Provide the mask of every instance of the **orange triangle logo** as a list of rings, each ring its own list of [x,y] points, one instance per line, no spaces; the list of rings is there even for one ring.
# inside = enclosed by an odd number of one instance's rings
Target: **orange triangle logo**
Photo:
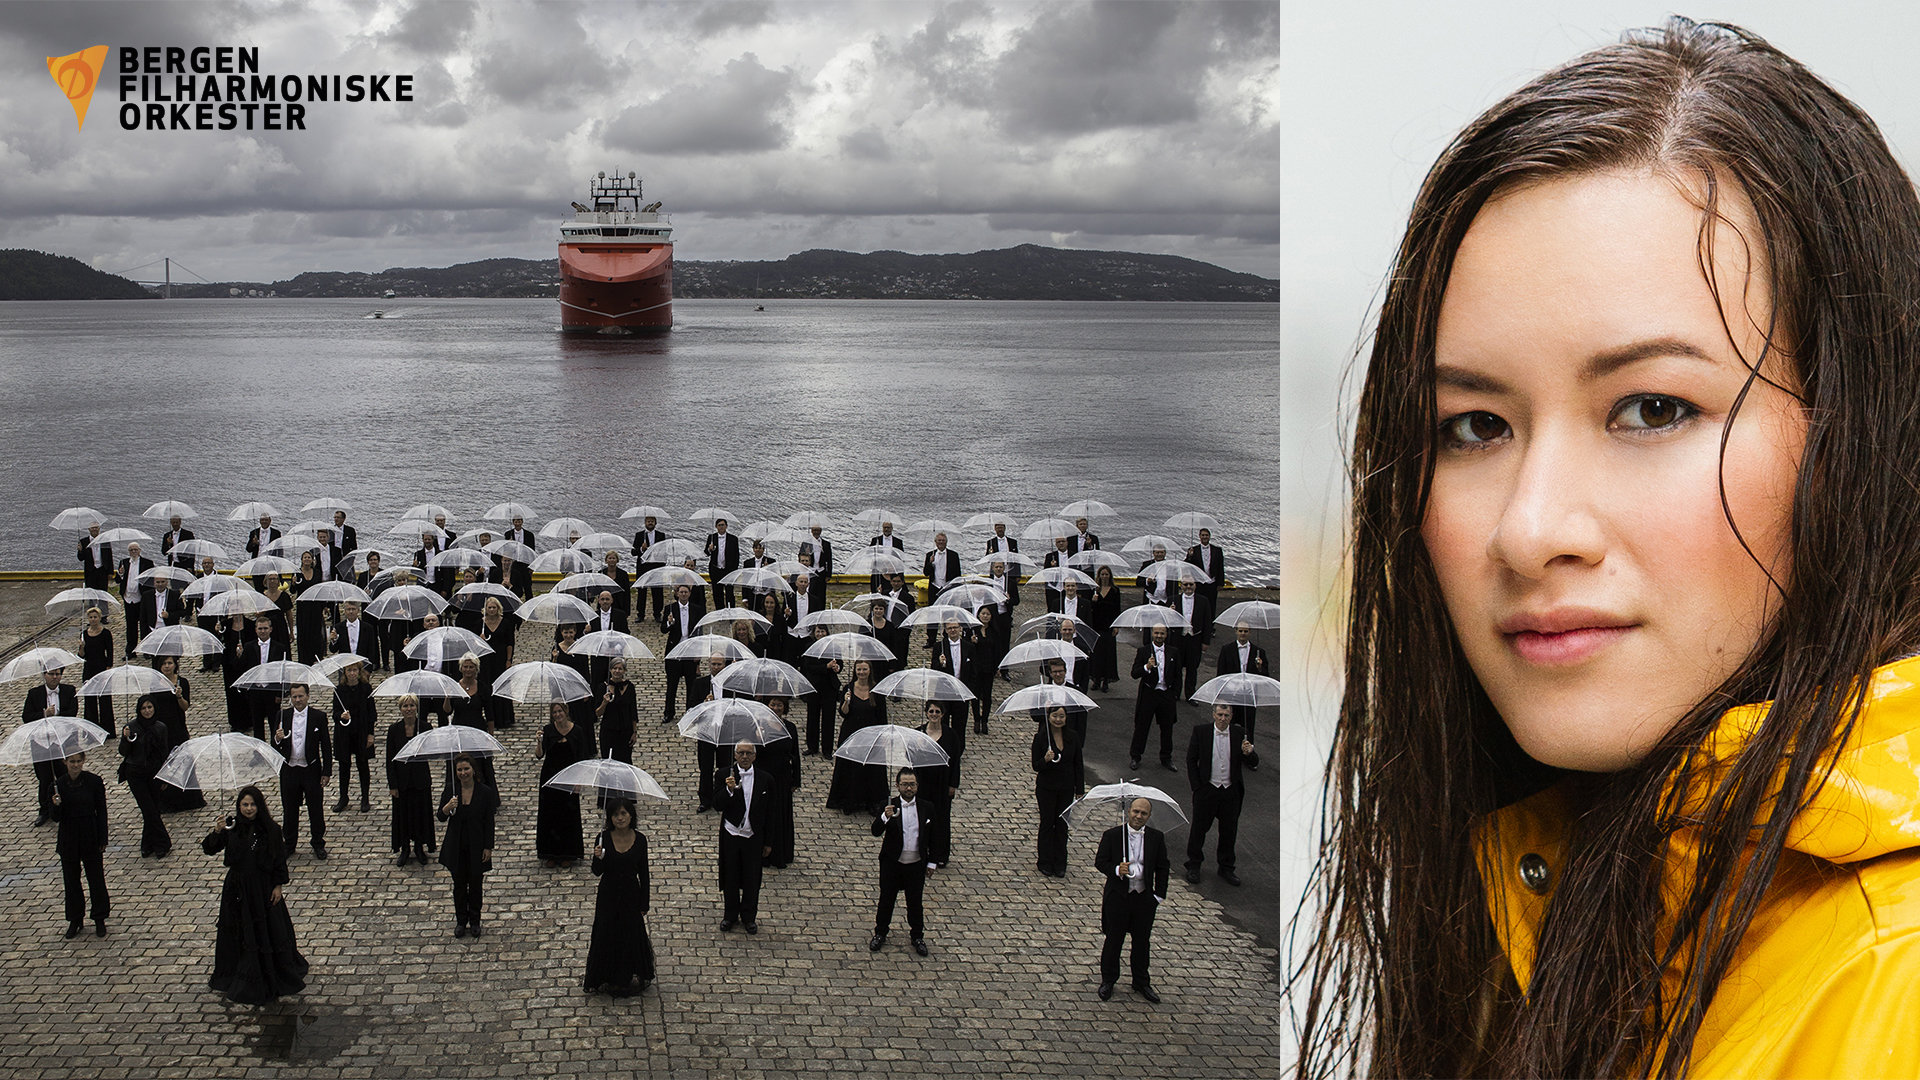
[[[51,76],[67,97],[76,114],[79,128],[83,128],[86,115],[109,49],[107,46],[95,46],[63,57],[47,57],[47,63]]]

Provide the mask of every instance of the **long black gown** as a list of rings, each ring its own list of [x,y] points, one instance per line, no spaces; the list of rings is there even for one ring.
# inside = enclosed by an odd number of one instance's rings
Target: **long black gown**
[[[650,909],[650,882],[646,836],[636,832],[633,846],[625,853],[617,851],[606,834],[600,838],[603,854],[592,861],[591,870],[599,877],[595,913],[583,985],[589,992],[606,985],[619,997],[642,989],[655,978],[655,956],[643,917]]]
[[[512,728],[515,722],[514,702],[509,699],[495,696],[492,691],[495,681],[508,666],[507,659],[515,644],[516,634],[515,617],[503,616],[499,628],[489,631],[485,625],[484,616],[476,632],[482,640],[493,648],[494,652],[480,658],[481,668],[479,678],[484,700],[483,711],[497,731]]]
[[[303,991],[310,964],[297,950],[294,929],[286,904],[271,902],[271,891],[289,882],[285,850],[278,825],[264,820],[254,823],[241,818],[231,830],[210,832],[201,845],[208,855],[225,852],[226,877],[222,887],[213,968],[208,987],[242,1004],[264,1004]]]
[[[609,702],[600,720],[601,743],[609,757],[631,764],[633,760],[635,731],[637,726],[637,700],[635,684],[630,680],[619,683],[607,683],[615,690],[613,700]]]
[[[83,681],[110,669],[114,663],[114,640],[111,632],[103,626],[101,632],[95,635],[82,634]],[[95,695],[84,698],[84,718],[108,731],[116,731],[112,695]]]
[[[887,779],[885,766],[857,764],[837,757],[826,804],[829,809],[840,809],[849,813],[861,812],[874,813],[887,802]],[[839,738],[833,743],[836,748],[844,743],[849,735],[862,728],[887,723],[885,699],[877,694],[871,694],[863,701],[849,684],[844,694],[849,713],[841,719]]]
[[[170,691],[151,694],[155,707],[155,719],[161,723],[167,732],[167,747],[169,752],[192,737],[181,702]],[[206,805],[204,795],[197,789],[183,790],[161,782],[155,789],[161,813],[200,809]],[[191,703],[191,687],[185,676],[178,676],[179,694]]]
[[[581,858],[584,852],[579,794],[545,786],[546,782],[567,766],[592,756],[585,730],[576,723],[567,735],[561,735],[554,723],[548,722],[540,733],[544,755],[542,759],[536,837],[536,854],[543,860],[572,861]]]
[[[325,620],[325,604],[310,602],[303,607],[295,605],[295,620],[297,655],[299,662],[310,665],[325,653],[327,644]],[[320,579],[317,575],[309,580],[298,573],[294,576],[290,590],[296,599],[310,587],[319,583]]]
[[[784,718],[780,721],[789,733],[789,738],[767,744],[762,750],[762,769],[771,782],[765,795],[772,800],[767,820],[767,844],[773,849],[763,862],[767,868],[784,869],[794,860],[796,845],[796,827],[793,807],[796,793],[801,785],[801,749],[797,728],[792,721]]]
[[[583,729],[587,749],[582,757],[598,756],[596,726],[595,697],[590,696],[566,703],[574,726]],[[574,670],[591,685],[590,657],[577,655],[566,649],[561,649],[554,661]]]
[[[1093,651],[1091,677],[1103,687],[1119,679],[1117,647],[1112,625],[1122,612],[1123,598],[1118,587],[1109,589],[1105,597],[1096,591],[1092,603],[1083,617],[1085,622],[1100,634]]]
[[[386,743],[386,772],[388,789],[393,792],[390,850],[398,854],[436,851],[434,818],[432,765],[425,761],[396,761],[395,757],[411,738],[406,732],[404,722],[397,721],[388,727]],[[415,735],[422,730],[416,722]]]
[[[960,787],[960,766],[965,744],[964,715],[959,723],[949,720],[943,724],[943,731],[937,743],[949,754],[949,763],[916,767],[915,771],[919,784],[920,797],[939,810],[935,817],[937,833],[926,838],[924,848],[929,861],[944,865],[952,859],[951,845],[952,799],[947,789]],[[927,734],[927,725],[921,724],[918,730]]]

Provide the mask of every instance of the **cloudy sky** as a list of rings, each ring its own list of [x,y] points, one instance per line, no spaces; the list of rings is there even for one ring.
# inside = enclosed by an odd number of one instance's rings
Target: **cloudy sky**
[[[281,278],[306,269],[371,270],[503,256],[552,257],[559,217],[596,170],[636,170],[674,219],[681,259],[776,259],[809,247],[954,253],[1026,243],[1180,254],[1274,277],[1278,261],[1278,5],[1258,2],[659,3],[333,2],[278,3],[0,3],[0,246],[48,249],[114,272],[167,254],[211,280]],[[131,132],[117,126],[113,57],[81,131],[44,60],[98,45],[258,46],[262,74],[414,74],[417,100],[409,104],[312,103],[305,132]]]

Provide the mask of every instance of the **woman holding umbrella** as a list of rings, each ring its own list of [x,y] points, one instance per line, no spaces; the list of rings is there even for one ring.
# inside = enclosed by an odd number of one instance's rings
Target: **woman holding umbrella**
[[[1096,585],[1091,603],[1082,613],[1083,622],[1100,634],[1092,654],[1091,689],[1104,693],[1119,676],[1116,642],[1111,627],[1123,610],[1124,599],[1115,584],[1111,567],[1103,565],[1095,570]]]
[[[119,777],[126,784],[142,815],[141,857],[163,857],[170,852],[171,840],[163,819],[159,787],[153,778],[171,750],[166,726],[157,718],[154,695],[142,695],[137,706],[137,716],[122,729],[119,750],[123,760]]]
[[[227,873],[222,887],[213,968],[207,986],[235,1001],[248,1004],[264,1004],[304,990],[309,964],[297,950],[293,925],[284,901],[283,886],[290,881],[281,830],[271,817],[264,796],[256,786],[248,785],[239,792],[233,817],[219,816],[201,846],[207,855],[223,853]]]
[[[865,813],[874,815],[887,800],[885,766],[861,764],[837,758],[826,804],[828,809],[839,808],[845,814]],[[841,721],[840,737],[835,746],[845,742],[848,735],[862,728],[887,723],[885,698],[872,692],[872,664],[866,660],[856,660],[853,667],[853,677],[841,698],[839,706]]]
[[[110,630],[104,623],[101,608],[89,607],[86,611],[86,624],[83,630],[81,648],[83,681],[112,668],[114,660],[114,640]],[[89,695],[84,700],[84,718],[102,729],[112,731],[114,722],[112,695]]]
[[[635,685],[627,678],[625,657],[614,657],[609,661],[607,685],[595,705],[602,742],[608,757],[632,764],[637,726],[637,698]]]
[[[655,976],[655,957],[644,919],[650,908],[650,882],[646,837],[634,827],[634,802],[621,797],[608,801],[606,830],[596,840],[590,869],[600,878],[584,981],[587,993],[603,987],[616,998],[642,992]]]
[[[287,615],[294,610],[293,597],[283,588],[279,574],[270,572],[264,578],[262,593],[275,606],[266,613],[272,627],[272,636],[284,645],[289,645],[291,641]]]
[[[1047,723],[1035,732],[1032,748],[1032,768],[1036,775],[1035,788],[1040,820],[1038,840],[1037,869],[1045,876],[1065,877],[1067,866],[1067,827],[1061,815],[1072,802],[1080,789],[1082,773],[1081,757],[1082,747],[1079,738],[1067,725],[1067,710],[1059,705],[1047,711]]]
[[[789,656],[796,660],[798,669],[806,676],[814,691],[808,698],[808,711],[805,754],[814,755],[830,752],[834,745],[834,708],[841,691],[838,674],[841,669],[840,660],[821,657],[796,656],[790,649]],[[827,626],[815,625],[810,632],[816,641],[827,636]]]
[[[564,768],[594,755],[584,729],[573,722],[568,703],[556,701],[550,704],[550,722],[542,728],[534,756],[542,761],[536,834],[536,851],[546,868],[569,867],[583,854],[582,825],[579,795],[573,792],[545,786],[547,781]]]
[[[339,797],[334,807],[335,813],[344,812],[348,806],[351,781],[348,761],[357,761],[361,790],[360,810],[364,813],[370,811],[370,762],[375,740],[376,714],[371,694],[372,686],[366,675],[364,662],[355,662],[340,670],[340,681],[332,691],[332,713],[335,751],[340,763]]]
[[[772,850],[763,861],[766,867],[783,870],[793,861],[796,847],[795,815],[793,811],[795,794],[801,786],[801,756],[798,730],[788,717],[792,699],[785,697],[766,697],[761,700],[774,712],[789,734],[789,738],[768,744],[759,763],[769,782],[767,796],[772,802],[767,820],[768,844]]]
[[[498,799],[495,789],[477,779],[472,755],[460,753],[453,760],[454,777],[442,794],[442,803],[436,815],[448,824],[438,859],[451,873],[457,924],[454,937],[480,936],[483,874],[491,869]]]
[[[1011,626],[1010,620],[1000,616],[994,604],[985,604],[976,611],[981,624],[975,631],[978,662],[968,687],[973,692],[974,732],[983,735],[988,734],[988,719],[992,706],[993,682],[1002,660],[1008,651]],[[964,715],[954,719],[964,723]]]
[[[759,595],[756,604],[759,613],[769,620],[769,625],[764,632],[765,646],[764,656],[792,663],[792,654],[790,648],[793,639],[788,632],[791,622],[781,595],[773,590]]]
[[[169,751],[193,737],[186,721],[186,713],[191,704],[190,682],[178,672],[179,656],[167,655],[153,658],[153,666],[171,683],[171,693],[164,691],[152,695],[156,717],[166,732],[166,746]],[[206,805],[204,795],[197,789],[178,790],[166,785],[155,789],[163,813],[200,809]]]
[[[458,663],[458,684],[467,697],[447,699],[451,709],[450,724],[476,728],[495,734],[486,718],[482,686],[480,681],[481,661],[472,651],[462,655]],[[483,758],[476,761],[476,770],[481,780],[492,787],[497,787],[492,760]]]
[[[110,896],[105,884],[103,856],[108,837],[107,806],[103,781],[85,769],[85,752],[68,755],[51,794],[53,818],[59,822],[55,848],[62,864],[65,887],[65,912],[69,925],[64,937],[71,939],[79,935],[87,908],[87,893],[91,893],[91,910],[96,936],[106,936],[105,920],[110,912]],[[84,867],[87,881],[86,894],[81,891],[81,874]]]
[[[926,722],[918,729],[935,740],[948,755],[948,763],[914,766],[920,783],[920,798],[927,799],[937,814],[931,819],[937,823],[938,835],[927,837],[925,848],[930,864],[946,865],[951,862],[951,804],[960,783],[960,761],[965,748],[964,712],[958,724],[949,724],[948,702],[929,700],[925,708]]]
[[[551,661],[571,668],[591,684],[592,678],[590,657],[575,654],[573,650],[581,628],[579,624],[565,623],[556,628],[556,640],[550,655]],[[585,698],[568,705],[574,726],[584,729],[587,748],[585,757],[596,757],[594,723],[595,715],[593,699]]]
[[[326,641],[324,604],[310,602],[304,607],[296,607],[297,655],[300,663],[311,665],[316,662]],[[294,579],[291,588],[294,599],[321,580],[315,551],[301,551],[299,570]]]
[[[506,668],[512,665],[516,630],[515,621],[506,619],[503,605],[497,597],[488,597],[483,606],[480,624],[476,632],[483,642],[495,650],[481,660],[481,681],[484,697],[484,712],[495,730],[511,728],[514,724],[514,701],[492,695],[493,683]]]
[[[388,727],[386,775],[392,807],[391,848],[397,855],[396,866],[406,866],[410,858],[427,865],[427,854],[436,848],[433,819],[431,766],[425,761],[397,761],[396,757],[409,741],[420,733],[418,718],[419,698],[407,693],[398,699],[400,719]]]

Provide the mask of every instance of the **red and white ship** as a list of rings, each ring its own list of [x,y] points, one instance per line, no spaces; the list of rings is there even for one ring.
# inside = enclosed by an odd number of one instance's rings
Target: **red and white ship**
[[[672,325],[672,244],[670,223],[659,213],[660,201],[641,206],[642,188],[636,173],[611,177],[602,171],[590,183],[590,205],[573,202],[574,216],[561,224],[558,248],[562,331],[616,334],[670,330]]]

